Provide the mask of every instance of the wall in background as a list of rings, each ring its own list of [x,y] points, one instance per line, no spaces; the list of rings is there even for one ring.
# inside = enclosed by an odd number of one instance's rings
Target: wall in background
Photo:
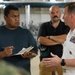
[[[31,8],[30,13],[30,24],[28,25],[29,27],[29,29],[33,35],[37,42],[37,37],[39,28],[41,24],[42,23],[47,21],[51,21],[50,20],[49,10],[48,12],[49,8]],[[19,8],[20,14],[20,26],[24,28],[27,28],[26,23],[26,22],[25,15],[26,17],[25,13],[25,9],[23,8]],[[3,12],[3,9],[1,9],[0,12],[0,25],[1,25],[5,24]],[[63,13],[63,8],[61,8],[61,13],[62,11],[61,15],[61,19],[62,19]]]
[[[32,20],[34,25],[38,25],[43,22],[49,21],[50,19],[49,13],[48,9],[50,8],[31,8],[30,13],[31,13],[30,16],[30,21],[31,19],[30,24]],[[25,9],[23,8],[21,8],[19,9],[20,13],[20,23],[21,25],[23,21],[24,24],[26,20],[25,19]],[[3,17],[4,17],[3,13],[3,9],[0,9],[0,24],[4,21],[5,22]],[[62,13],[63,11],[63,9],[61,8]],[[63,13],[62,14],[63,16]],[[62,18],[62,17],[61,16],[61,18]]]

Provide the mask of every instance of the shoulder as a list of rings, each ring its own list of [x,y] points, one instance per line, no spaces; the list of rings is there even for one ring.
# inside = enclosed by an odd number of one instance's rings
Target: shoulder
[[[65,23],[64,22],[60,20],[60,24],[65,25]]]
[[[61,29],[62,27],[64,31],[69,32],[70,29],[69,26],[65,25],[65,23],[61,21],[60,25],[61,27]]]
[[[21,27],[18,27],[19,30],[26,32],[31,32],[29,30]]]
[[[23,34],[27,34],[28,35],[32,33],[27,29],[20,27],[18,27],[18,32]]]
[[[45,22],[41,24],[42,27],[46,27],[50,25],[50,21],[46,22]]]
[[[50,24],[50,21],[42,23],[44,25]]]
[[[64,25],[66,24],[62,21],[60,21],[60,23],[63,27],[67,27],[70,28],[66,25]]]

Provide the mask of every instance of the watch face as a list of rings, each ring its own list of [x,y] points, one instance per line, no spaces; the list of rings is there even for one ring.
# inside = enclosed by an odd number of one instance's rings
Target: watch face
[[[65,66],[65,60],[63,58],[61,64],[63,66]]]

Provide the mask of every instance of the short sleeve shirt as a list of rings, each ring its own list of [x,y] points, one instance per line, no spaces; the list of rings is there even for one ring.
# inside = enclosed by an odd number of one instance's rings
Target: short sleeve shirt
[[[3,47],[1,48],[5,47],[10,46],[14,46],[13,53],[14,54],[18,53],[21,49],[22,51],[22,48],[27,48],[31,46],[35,47],[34,48],[33,51],[34,49],[37,54],[37,47],[36,42],[29,30],[21,28],[21,27],[16,28],[18,29],[12,30],[8,29],[4,26],[1,26],[0,29],[0,47]],[[23,58],[19,55],[15,56],[13,56],[4,58],[4,60],[11,63],[16,66],[21,67],[29,71],[30,71],[30,59],[27,59]],[[0,51],[4,51],[1,49],[0,49]]]
[[[52,22],[50,21],[48,22],[46,22],[42,24],[39,30],[39,32],[38,37],[42,36],[46,37],[44,36],[55,36],[59,35],[66,34],[69,32],[69,27],[68,27],[63,23],[65,22],[60,21],[60,22],[57,28],[55,28],[52,26]],[[40,47],[44,46],[45,47],[46,47],[46,50],[44,51],[39,50],[41,51],[41,56],[42,58],[47,57],[52,57],[50,56],[50,52],[51,52],[59,56],[60,58],[62,55],[62,50],[63,48],[61,44],[57,45],[50,46],[45,46],[40,44]]]
[[[67,36],[66,40],[63,45],[63,52],[62,59],[75,59],[75,28],[72,32],[70,31]],[[66,69],[74,69],[75,71],[75,67],[69,67],[65,66]]]

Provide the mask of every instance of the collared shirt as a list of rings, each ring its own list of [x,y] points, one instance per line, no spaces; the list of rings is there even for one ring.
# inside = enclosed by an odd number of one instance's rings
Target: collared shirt
[[[63,47],[63,56],[62,56],[62,59],[75,59],[75,29],[72,32],[70,30],[67,36],[66,41],[64,42],[64,44],[63,44],[64,47]],[[75,72],[75,67],[67,67],[67,66],[64,66],[64,68],[65,68],[71,71],[71,70],[74,70],[74,72]],[[75,73],[74,74],[75,74]]]
[[[39,30],[39,32],[38,37],[42,36],[46,37],[47,36],[58,36],[63,34],[67,34],[69,31],[69,27],[64,24],[64,22],[60,21],[59,25],[55,28],[52,26],[52,22],[50,21],[48,22],[46,22],[42,24]],[[50,52],[51,52],[59,56],[60,58],[62,55],[62,48],[63,50],[62,44],[58,44],[58,45],[49,46],[41,45],[40,46],[41,57],[40,55],[41,59],[47,57],[52,57],[50,56]],[[45,49],[46,50],[42,51],[41,52],[42,46],[44,50]]]

